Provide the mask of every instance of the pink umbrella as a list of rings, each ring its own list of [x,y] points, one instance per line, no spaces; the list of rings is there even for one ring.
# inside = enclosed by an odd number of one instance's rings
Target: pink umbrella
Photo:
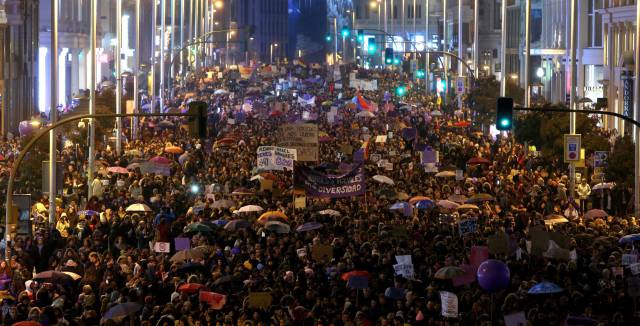
[[[165,157],[159,156],[157,156],[153,158],[148,161],[159,164],[170,164],[172,161],[169,159]]]
[[[116,166],[111,166],[113,167],[108,167],[107,170],[108,172],[120,174],[126,174],[130,172],[127,169],[127,168]]]

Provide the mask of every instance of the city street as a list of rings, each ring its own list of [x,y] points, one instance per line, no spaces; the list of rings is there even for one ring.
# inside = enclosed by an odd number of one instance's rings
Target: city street
[[[640,264],[635,246],[640,239],[640,82],[640,50],[639,6],[636,1],[520,0],[140,0],[35,1],[0,1],[2,48],[0,179],[4,220],[0,220],[0,325],[363,325],[639,325]]]

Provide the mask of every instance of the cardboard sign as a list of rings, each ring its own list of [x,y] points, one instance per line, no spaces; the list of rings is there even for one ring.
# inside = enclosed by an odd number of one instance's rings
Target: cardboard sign
[[[388,162],[384,164],[385,171],[393,171],[393,163]]]
[[[278,146],[294,149],[297,151],[297,161],[318,161],[318,150],[319,146],[318,137],[318,126],[315,124],[284,124],[279,127],[278,132]]]
[[[323,244],[317,244],[312,246],[312,258],[316,261],[321,262],[326,261],[330,261],[333,257],[333,250],[331,246]]]
[[[153,246],[154,251],[160,253],[170,253],[170,243],[168,242],[155,242]]]
[[[621,265],[624,266],[631,265],[637,263],[638,259],[637,260],[637,255],[633,254],[623,254],[621,258]]]
[[[464,171],[462,170],[456,170],[455,173],[456,173],[455,178],[456,181],[460,181],[464,180]]]
[[[526,326],[528,325],[525,314],[524,312],[520,312],[511,314],[504,316],[505,326]]]
[[[294,208],[298,209],[302,209],[306,208],[306,197],[304,196],[300,196],[302,197],[296,197],[294,203]]]
[[[190,249],[190,239],[186,237],[179,237],[174,239],[175,250],[178,251]]]
[[[489,237],[488,238],[488,245],[490,253],[496,255],[504,255],[509,253],[508,248],[508,237],[504,232],[500,231]]]
[[[262,309],[266,310],[271,306],[273,298],[269,292],[250,292],[247,301],[249,308],[254,309]]]
[[[440,291],[441,303],[441,312],[442,316],[449,318],[458,318],[458,300],[457,296],[453,293],[445,291]]]

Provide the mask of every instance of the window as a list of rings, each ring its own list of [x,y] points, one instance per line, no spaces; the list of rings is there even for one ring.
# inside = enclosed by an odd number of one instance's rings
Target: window
[[[413,9],[414,9],[412,5],[408,5],[407,8],[407,18],[411,19],[415,18],[414,17]]]
[[[423,18],[422,17],[422,5],[418,5],[417,8],[416,12],[418,20],[419,19]]]
[[[588,14],[588,34],[587,47],[602,47],[602,15],[595,11],[603,8],[603,0],[588,0]]]
[[[398,19],[398,10],[397,5],[394,5],[392,9],[393,11],[393,19]]]
[[[494,8],[493,13],[494,11],[494,16],[493,23],[494,21],[493,28],[495,30],[501,30],[502,19],[501,14],[501,10],[502,0],[494,0],[493,3]]]

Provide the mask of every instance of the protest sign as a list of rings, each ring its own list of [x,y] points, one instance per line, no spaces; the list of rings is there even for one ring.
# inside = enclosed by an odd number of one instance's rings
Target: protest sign
[[[268,309],[271,304],[273,299],[270,292],[250,292],[247,301],[249,308],[254,309]]]
[[[297,158],[297,150],[273,146],[260,146],[257,150],[257,168],[262,171],[273,170],[277,170],[281,171],[286,170],[293,170],[294,162]]]
[[[304,196],[299,196],[301,197],[296,197],[294,201],[294,208],[298,209],[302,209],[306,208],[306,197]]]
[[[458,300],[457,296],[453,293],[445,291],[440,291],[441,303],[441,312],[442,316],[449,318],[458,318]]]
[[[314,124],[286,124],[279,127],[278,132],[278,146],[297,150],[296,151],[298,161],[318,161],[318,126]]]
[[[155,242],[153,246],[154,251],[160,253],[169,253],[170,251],[170,243],[168,242]]]
[[[327,172],[322,169],[307,167],[301,167],[294,172],[294,186],[297,188],[304,188],[307,196],[313,197],[336,198],[359,196],[365,193],[366,186],[365,181],[364,168],[362,163],[357,163],[350,169],[339,174],[332,174]]]
[[[189,249],[190,249],[190,239],[186,237],[179,237],[174,239],[175,246],[175,250],[178,251]]]
[[[394,266],[393,264],[394,270],[396,275],[400,275],[407,279],[411,280],[414,279],[414,268],[413,264],[395,264]]]
[[[474,219],[466,219],[458,222],[459,234],[461,237],[475,232],[477,224],[477,221]]]
[[[397,263],[400,264],[412,264],[412,256],[410,255],[396,255],[395,258]]]

